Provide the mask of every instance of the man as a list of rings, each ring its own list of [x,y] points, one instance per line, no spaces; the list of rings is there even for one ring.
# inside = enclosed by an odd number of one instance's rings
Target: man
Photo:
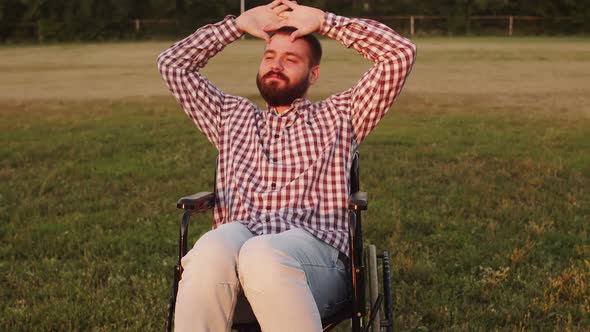
[[[402,88],[415,57],[415,45],[386,26],[372,20],[347,18],[285,0],[276,0],[269,4],[251,9],[237,18],[229,16],[219,23],[205,26],[162,53],[157,61],[164,80],[187,114],[219,152],[216,185],[217,195],[213,229],[202,236],[181,262],[184,270],[178,293],[175,326],[177,331],[227,331],[242,312],[236,305],[245,296],[263,331],[322,331],[321,318],[331,312],[346,296],[347,223],[348,177],[354,152],[387,111]],[[263,38],[266,44],[256,80],[259,90],[269,107],[261,110],[244,98],[230,95],[221,91],[198,72],[208,60],[245,33]],[[313,104],[305,98],[308,88],[319,79],[321,48],[311,32],[318,32],[356,50],[375,64],[353,88]]]

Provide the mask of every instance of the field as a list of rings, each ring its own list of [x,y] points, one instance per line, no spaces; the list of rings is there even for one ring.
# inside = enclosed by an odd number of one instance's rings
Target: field
[[[365,239],[392,253],[396,329],[402,331],[479,330],[590,330],[590,40],[569,38],[417,38],[418,60],[399,100],[361,148],[361,187],[370,193],[370,209],[365,215]],[[156,55],[171,43],[149,42],[141,43],[75,44],[44,46],[0,47],[0,306],[0,331],[162,330],[176,248],[178,213],[174,204],[180,196],[211,188],[215,151],[186,118],[160,80],[155,65]],[[226,91],[248,96],[259,104],[254,79],[262,44],[248,39],[231,45],[204,70],[207,76]],[[351,86],[370,65],[358,55],[326,40],[321,79],[310,95],[313,101]],[[193,240],[210,227],[208,218],[192,226]]]

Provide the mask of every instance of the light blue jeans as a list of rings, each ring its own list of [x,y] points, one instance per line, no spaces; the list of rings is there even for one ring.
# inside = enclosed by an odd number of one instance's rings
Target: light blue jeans
[[[204,234],[181,261],[184,271],[179,286],[175,317],[175,331],[230,331],[233,322],[242,323],[257,319],[263,331],[322,331],[321,317],[330,314],[346,299],[347,277],[345,264],[340,260],[338,251],[302,229],[293,229],[277,234],[255,236],[239,222],[225,224]]]

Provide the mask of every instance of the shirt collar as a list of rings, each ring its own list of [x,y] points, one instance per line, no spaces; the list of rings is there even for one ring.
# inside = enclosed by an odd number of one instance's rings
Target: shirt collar
[[[273,114],[278,117],[284,117],[288,115],[292,112],[294,111],[299,114],[303,114],[304,113],[306,109],[308,109],[311,104],[311,101],[305,98],[297,98],[297,99],[293,101],[293,102],[288,110],[281,114],[277,113],[274,107],[269,107],[267,103],[267,109]]]

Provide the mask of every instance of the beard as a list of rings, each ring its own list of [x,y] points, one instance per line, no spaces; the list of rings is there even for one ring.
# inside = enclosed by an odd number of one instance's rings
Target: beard
[[[263,98],[270,107],[289,106],[298,98],[303,97],[307,91],[310,84],[307,77],[305,77],[301,80],[292,84],[290,82],[289,78],[280,72],[269,71],[261,77],[258,73],[255,80],[260,93]],[[275,80],[270,82],[266,81],[266,78],[274,74],[284,81],[284,86],[280,87],[281,83]]]

